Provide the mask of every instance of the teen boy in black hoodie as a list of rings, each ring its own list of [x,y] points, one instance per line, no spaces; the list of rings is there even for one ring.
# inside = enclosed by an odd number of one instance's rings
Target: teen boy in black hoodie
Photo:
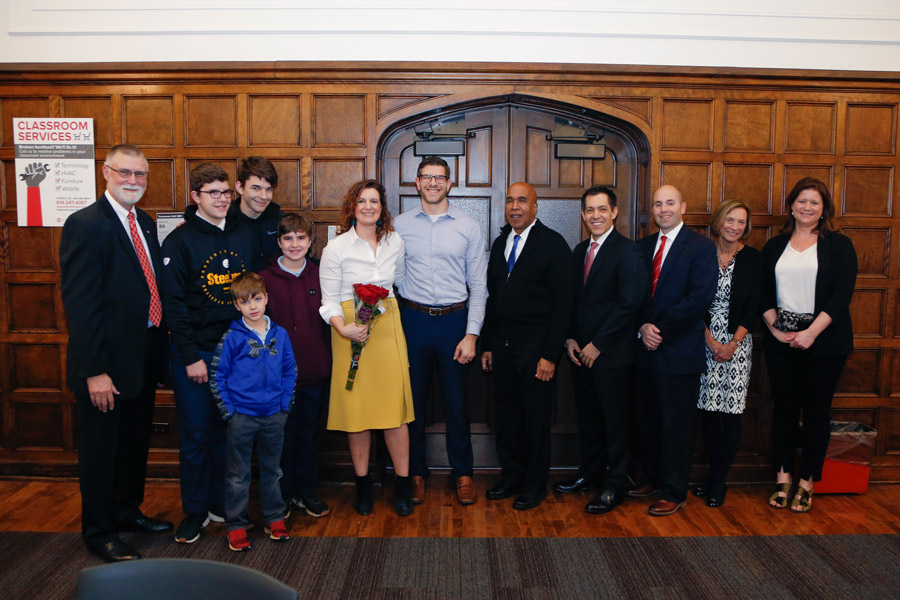
[[[253,255],[249,269],[254,272],[260,272],[273,259],[281,255],[278,243],[278,223],[284,215],[277,203],[272,202],[274,191],[278,184],[278,174],[272,162],[262,156],[251,156],[242,160],[235,185],[238,198],[233,201],[228,213],[228,218],[239,221],[250,229],[252,237]]]
[[[172,368],[179,433],[182,507],[186,515],[176,531],[176,542],[191,543],[197,540],[210,519],[221,521],[224,514],[224,485],[225,429],[209,387],[207,368],[219,340],[234,318],[234,309],[230,289],[231,280],[250,268],[252,249],[251,231],[236,218],[226,218],[233,192],[229,187],[227,172],[215,165],[206,162],[193,169],[190,175],[191,198],[194,204],[187,207],[184,216],[185,222],[166,238],[162,247],[164,292],[163,306],[172,341]]]

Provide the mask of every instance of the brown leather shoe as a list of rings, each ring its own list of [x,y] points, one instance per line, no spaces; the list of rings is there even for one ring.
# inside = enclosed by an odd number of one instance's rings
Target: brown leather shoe
[[[672,502],[664,499],[660,499],[651,505],[648,512],[651,516],[668,516],[673,514],[682,508],[686,506],[686,500],[679,503]]]
[[[477,499],[477,493],[471,476],[462,476],[457,479],[457,494],[458,500],[461,505],[467,505],[474,504]]]
[[[627,489],[626,496],[639,498],[652,496],[660,491],[648,484],[639,484]]]
[[[425,499],[425,481],[423,477],[419,476],[412,476],[412,501],[415,506],[423,503]]]

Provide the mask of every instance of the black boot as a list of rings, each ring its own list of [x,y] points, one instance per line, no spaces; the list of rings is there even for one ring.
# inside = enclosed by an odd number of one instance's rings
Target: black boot
[[[355,476],[356,486],[356,498],[354,503],[354,507],[357,513],[361,515],[367,515],[371,513],[373,509],[373,485],[368,473],[364,476]]]
[[[400,476],[395,476],[394,489],[394,509],[397,515],[402,516],[407,516],[411,515],[413,511],[413,507],[411,487],[411,481],[409,476],[402,477]]]

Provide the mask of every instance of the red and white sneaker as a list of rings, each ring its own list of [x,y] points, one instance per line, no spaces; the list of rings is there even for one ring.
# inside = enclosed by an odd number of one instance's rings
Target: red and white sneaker
[[[247,529],[235,529],[228,531],[228,543],[229,547],[232,551],[241,552],[250,550],[251,544],[247,534]]]
[[[284,541],[290,538],[289,533],[283,520],[279,520],[269,524],[264,528],[265,533],[269,535],[270,539],[278,541]]]

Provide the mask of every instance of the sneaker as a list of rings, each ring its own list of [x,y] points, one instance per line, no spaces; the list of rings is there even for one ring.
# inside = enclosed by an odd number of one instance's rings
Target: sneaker
[[[284,541],[289,539],[289,533],[283,520],[278,520],[268,525],[264,528],[265,533],[269,535],[270,539],[278,541]]]
[[[199,539],[202,529],[208,525],[210,520],[208,514],[188,515],[182,520],[177,529],[175,535],[175,541],[179,543],[193,543]]]
[[[314,492],[307,494],[299,494],[291,499],[291,503],[299,508],[303,508],[309,516],[319,518],[329,514],[329,506]]]
[[[225,522],[225,512],[224,508],[218,507],[213,507],[208,511],[209,520],[213,522],[220,523]]]
[[[247,534],[247,529],[235,529],[229,531],[227,536],[228,540],[228,545],[231,550],[238,552],[247,551],[251,548],[251,544]]]

